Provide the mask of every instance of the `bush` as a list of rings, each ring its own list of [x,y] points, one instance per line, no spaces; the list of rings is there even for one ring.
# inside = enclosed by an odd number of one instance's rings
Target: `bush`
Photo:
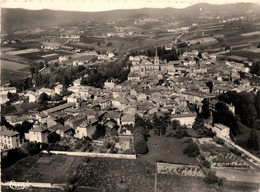
[[[238,150],[234,148],[230,148],[230,150],[229,148],[230,152],[234,153],[235,155],[239,156],[243,155],[241,154],[243,153]]]
[[[220,138],[216,138],[215,141],[217,144],[224,145],[225,143],[225,141],[224,140]]]
[[[38,154],[41,150],[40,145],[41,145],[40,143],[28,142],[23,144],[22,143],[22,148],[25,152],[26,153],[29,155],[33,155]]]
[[[135,141],[134,150],[135,148],[136,154],[146,154],[148,151],[148,147],[146,143],[144,138],[142,139],[137,139],[137,141]]]
[[[193,143],[189,143],[185,149],[183,149],[183,153],[191,157],[197,157],[200,153],[199,149],[197,145],[198,144]]]
[[[206,160],[205,159],[202,163],[202,166],[208,168],[212,167],[211,166],[210,162]]]
[[[15,148],[17,149],[11,149],[7,152],[7,156],[3,157],[1,160],[1,168],[5,168],[12,165],[13,164],[17,161],[27,156],[26,152],[25,154],[21,149]]]
[[[67,146],[63,146],[56,143],[52,143],[50,144],[49,145],[47,151],[52,151],[50,150],[59,151],[67,151],[68,150]]]
[[[218,184],[219,186],[223,186],[223,179],[220,178],[216,176],[216,173],[212,171],[211,171],[205,176],[204,181],[206,184]]]
[[[50,133],[47,137],[48,141],[48,143],[56,143],[56,142],[61,140],[61,139],[60,135],[55,132]]]

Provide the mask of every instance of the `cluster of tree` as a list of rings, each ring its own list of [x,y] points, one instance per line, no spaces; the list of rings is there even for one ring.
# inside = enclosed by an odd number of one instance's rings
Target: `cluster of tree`
[[[28,89],[33,87],[32,78],[28,77],[27,78],[20,80],[10,80],[9,85],[11,87],[15,87],[17,91],[18,92],[22,92]]]
[[[236,134],[237,136],[238,128],[238,127],[235,116],[233,114],[229,109],[225,103],[223,102],[218,102],[215,107],[216,110],[213,113],[213,124],[218,123],[220,123],[229,127],[230,129],[230,134],[235,136]]]
[[[90,152],[93,151],[93,148],[91,144],[91,139],[89,137],[85,137],[85,136],[81,139],[76,141],[75,149],[81,149],[82,152],[86,151]]]
[[[23,149],[17,148],[13,149],[8,150],[7,155],[1,158],[1,167],[2,169],[10,166],[19,160],[27,156],[22,150]],[[10,179],[12,179],[11,177]]]
[[[255,94],[252,92],[242,92],[238,93],[234,91],[229,91],[229,92],[219,95],[218,99],[228,104],[233,104],[235,107],[235,114],[240,117],[236,119],[241,119],[241,123],[247,126],[252,128],[253,127],[257,129],[259,124],[258,124],[260,117],[260,91],[259,91]]]
[[[183,153],[190,157],[197,157],[200,153],[200,151],[197,145],[197,144],[192,141],[190,142],[189,142],[187,146],[183,149]]]
[[[203,103],[201,112],[199,113],[198,114],[199,117],[204,119],[208,119],[209,118],[211,114],[210,113],[208,100],[207,99],[203,99],[202,103]]]
[[[157,50],[158,55],[161,60],[165,60],[166,58],[167,62],[172,61],[174,61],[179,60],[178,55],[178,51],[177,53],[176,49],[169,50],[165,50],[165,49],[164,45],[163,47],[158,47]],[[146,49],[148,50],[131,51],[130,54],[131,56],[144,55],[148,56],[149,57],[154,57],[156,53],[156,50],[154,49]]]
[[[173,121],[169,123],[166,129],[166,136],[169,137],[174,137],[178,139],[182,139],[184,137],[189,136],[186,131],[185,132],[186,127],[181,125],[179,120],[173,120]]]
[[[60,135],[55,132],[50,133],[47,137],[48,143],[55,143],[61,140],[61,139]]]
[[[250,73],[255,74],[259,76],[260,76],[260,60],[256,61],[255,60],[252,64],[251,68],[250,69]]]
[[[147,137],[149,137],[149,129],[151,128],[150,125],[151,125],[149,121],[145,120],[137,115],[135,117],[135,125],[132,131],[133,132],[134,140],[134,147],[136,154],[146,154],[149,150],[146,141],[147,141]]]
[[[219,186],[223,186],[223,182],[224,182],[222,178],[217,177],[215,172],[213,171],[209,171],[206,175],[204,179],[204,182],[209,185],[210,184],[218,184]]]
[[[0,125],[2,126],[6,126],[8,130],[18,131],[17,132],[19,133],[21,138],[24,138],[24,134],[27,133],[28,133],[29,130],[33,127],[33,123],[31,123],[28,121],[26,120],[22,122],[24,123],[20,124],[19,123],[14,126],[9,123],[5,118],[4,116],[1,116],[1,120]]]
[[[121,83],[127,80],[128,74],[130,73],[130,69],[131,63],[129,62],[127,57],[125,58],[120,60],[116,62],[112,62],[105,64],[97,66],[95,68],[88,71],[88,77],[84,78],[82,78],[81,83],[83,85],[93,86],[98,88],[102,88],[104,84],[105,81],[113,79],[117,81],[114,83]]]
[[[256,151],[259,151],[259,148],[258,137],[255,129],[252,129],[250,135],[249,139],[247,141],[246,147],[249,149]]]
[[[210,129],[206,127],[203,120],[200,116],[201,115],[198,115],[195,120],[194,124],[193,124],[192,128],[197,131],[200,135],[213,138],[216,134]]]
[[[7,98],[8,98],[10,103],[17,101],[18,101],[19,97],[19,94],[15,93],[8,92],[7,94]]]
[[[93,139],[96,140],[105,136],[106,134],[106,130],[104,126],[99,123],[97,126],[95,131],[93,135],[92,136]]]

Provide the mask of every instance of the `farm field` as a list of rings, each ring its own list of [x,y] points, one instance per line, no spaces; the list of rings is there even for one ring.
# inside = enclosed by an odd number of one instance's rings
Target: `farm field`
[[[163,192],[171,192],[169,191],[176,192],[181,192],[185,191],[190,192],[217,192],[217,191],[214,187],[214,186],[207,185],[204,181],[203,178],[194,177],[182,176],[176,176],[170,175],[158,174],[158,191]]]
[[[4,60],[1,60],[1,69],[6,69],[16,71],[26,67],[28,66],[17,62],[16,62]]]
[[[154,134],[149,134],[152,136],[148,138],[148,143],[147,141],[149,151],[148,153],[139,157],[140,160],[152,162],[160,161],[164,162],[173,163],[179,163],[197,165],[199,164],[196,158],[192,157],[189,157],[184,154],[183,155],[183,150],[186,146],[187,144],[182,142],[184,141],[180,139],[181,140],[171,137],[166,137],[162,136],[158,137],[152,135]]]
[[[1,69],[1,85],[11,82],[9,81],[12,80],[22,79],[30,75],[30,73],[28,72],[15,71],[6,69]]]
[[[32,49],[27,49],[12,51],[6,52],[6,54],[13,55],[18,55],[22,54],[31,53],[38,52],[39,50],[40,49],[36,49],[30,48]]]
[[[41,182],[63,183],[67,183],[69,178],[73,173],[76,168],[82,161],[83,157],[78,157],[59,155],[54,155],[50,156],[48,155],[44,155],[40,158],[37,154],[36,156],[29,156],[25,158],[20,160],[13,165],[5,169],[2,169],[2,180],[7,181],[14,180],[18,182],[20,181]]]

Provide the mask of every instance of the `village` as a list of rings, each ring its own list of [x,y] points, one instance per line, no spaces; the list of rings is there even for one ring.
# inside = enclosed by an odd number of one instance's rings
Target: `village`
[[[208,12],[198,14],[198,19],[192,22],[179,20],[169,16],[162,18],[143,16],[116,20],[95,22],[90,18],[69,26],[64,25],[47,28],[31,28],[8,35],[1,44],[3,48],[1,61],[4,69],[4,79],[1,83],[0,92],[1,116],[0,144],[2,168],[1,184],[7,192],[9,186],[36,191],[44,190],[57,191],[206,191],[259,191],[260,171],[259,141],[260,109],[260,65],[259,60],[260,42],[255,41],[259,35],[259,22],[243,16],[212,16]],[[243,28],[249,26],[250,30],[242,29],[233,38],[230,32],[237,33],[240,23]]]

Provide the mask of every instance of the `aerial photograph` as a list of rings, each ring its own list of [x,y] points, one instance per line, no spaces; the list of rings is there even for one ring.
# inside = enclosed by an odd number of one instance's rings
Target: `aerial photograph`
[[[260,192],[260,0],[181,0],[52,0],[9,0],[1,3],[0,63],[1,68],[0,95],[1,112],[0,149],[1,155],[0,192],[197,192]]]

